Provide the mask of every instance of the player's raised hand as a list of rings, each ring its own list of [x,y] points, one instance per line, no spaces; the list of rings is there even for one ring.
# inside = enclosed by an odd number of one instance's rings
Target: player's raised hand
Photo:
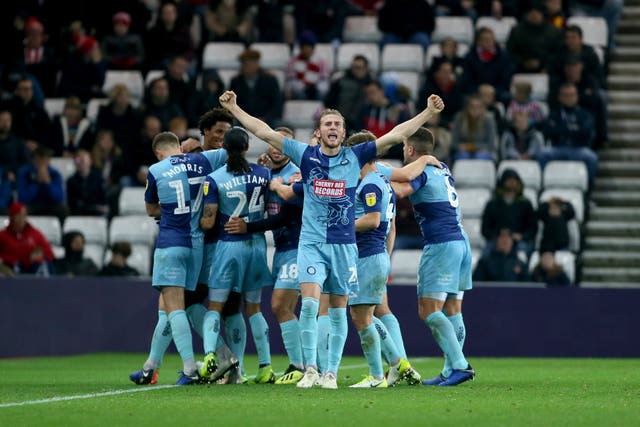
[[[238,217],[231,217],[228,222],[224,224],[224,228],[227,233],[232,234],[245,234],[247,231],[247,223],[242,219]]]
[[[237,95],[232,91],[226,91],[219,97],[219,101],[222,107],[230,110],[237,105],[236,101],[237,99]]]
[[[428,99],[428,108],[431,112],[436,113],[436,114],[441,112],[444,108],[444,103],[442,99],[438,96],[436,95],[430,95]]]

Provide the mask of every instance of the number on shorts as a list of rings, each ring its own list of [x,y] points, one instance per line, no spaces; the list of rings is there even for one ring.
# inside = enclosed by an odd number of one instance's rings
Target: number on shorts
[[[279,277],[281,279],[297,279],[298,277],[298,265],[296,264],[286,264],[282,265]]]
[[[352,266],[350,267],[349,268],[349,272],[350,270],[351,274],[348,280],[348,283],[353,283],[357,282],[357,267],[353,266]]]

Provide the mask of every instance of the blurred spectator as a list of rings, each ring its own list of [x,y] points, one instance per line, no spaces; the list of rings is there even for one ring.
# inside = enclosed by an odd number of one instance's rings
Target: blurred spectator
[[[541,254],[539,263],[535,267],[531,275],[531,279],[535,282],[545,283],[549,287],[571,286],[571,282],[568,276],[560,265],[556,263],[554,253],[550,251],[543,251]]]
[[[479,13],[477,8],[482,6],[482,4],[487,2],[482,0],[477,1],[459,0],[435,0],[435,8],[436,16],[467,16],[475,21]],[[483,16],[491,16],[490,10],[489,12],[481,14]],[[499,3],[499,1],[494,1],[494,3]]]
[[[446,61],[439,61],[438,63],[434,63],[427,74],[424,84],[420,90],[416,107],[417,111],[420,111],[426,107],[428,97],[432,94],[440,96],[445,103],[446,107],[440,115],[440,122],[442,126],[449,128],[453,122],[454,116],[463,108],[463,100],[461,84],[459,78],[455,73],[453,63]]]
[[[293,14],[292,0],[260,0],[253,3],[257,3],[257,12],[255,15],[255,25],[258,35],[258,41],[262,42],[277,43],[286,43],[292,45],[295,41],[295,24]]]
[[[152,115],[160,119],[162,131],[168,129],[170,120],[176,117],[184,117],[185,115],[183,111],[179,105],[171,100],[168,81],[164,76],[151,81],[145,94],[145,99],[143,111],[146,116]]]
[[[543,224],[543,229],[542,238],[540,244],[540,252],[550,251],[553,252],[560,250],[568,250],[570,242],[569,237],[568,222],[575,217],[575,212],[572,204],[555,196],[548,201],[540,204],[537,214],[538,218]]]
[[[152,149],[152,142],[154,137],[162,131],[161,122],[156,116],[145,116],[142,128],[138,135],[137,139],[125,156],[127,175],[121,181],[122,186],[144,186],[146,181],[146,171],[147,167],[157,162],[157,159]],[[141,174],[145,172],[144,178],[140,180]]]
[[[331,108],[336,109],[341,112],[345,119],[346,125],[346,129],[356,129],[356,125],[359,113],[366,100],[364,92],[364,87],[372,81],[368,60],[364,55],[356,55],[352,60],[349,70],[344,71],[343,76],[331,83],[330,89],[324,102],[326,108]]]
[[[54,95],[57,69],[58,65],[54,49],[47,43],[48,37],[45,33],[45,29],[41,22],[34,18],[30,18],[25,22],[23,47],[13,67],[13,71],[27,73],[37,79],[45,95],[49,97]]]
[[[528,259],[534,247],[534,241],[538,227],[536,213],[531,203],[523,194],[523,183],[517,172],[511,169],[505,169],[500,178],[493,198],[485,206],[482,217],[481,232],[487,243],[487,249],[491,249],[502,231],[506,230],[510,235],[517,252],[521,252],[524,260]]]
[[[155,11],[159,5],[160,1],[136,0],[111,0],[103,2],[86,2],[90,8],[87,15],[90,15],[91,27],[95,28],[96,33],[100,39],[112,33],[113,29],[113,16],[122,11],[130,16],[130,32],[136,34],[143,34],[148,27],[152,17],[152,11]]]
[[[111,90],[109,103],[100,107],[98,113],[96,123],[96,129],[101,130],[106,129],[112,131],[115,142],[118,146],[127,151],[137,142],[139,131],[142,126],[142,117],[139,111],[132,106],[129,89],[123,84],[115,84]]]
[[[422,249],[424,246],[422,239],[420,230],[416,222],[412,206],[408,198],[397,199],[396,206],[396,216],[395,220],[396,226],[396,236],[393,249]]]
[[[286,78],[284,90],[285,98],[290,99],[300,99],[315,100],[324,99],[328,91],[329,83],[329,76],[330,72],[324,59],[314,55],[317,40],[314,34],[309,31],[305,31],[298,38],[300,52],[288,62],[285,74]]]
[[[253,41],[253,14],[250,8],[251,2],[247,0],[211,0],[205,18],[206,29],[209,31],[209,41],[240,42],[247,44]]]
[[[202,74],[202,89],[196,92],[194,96],[192,97],[188,115],[190,127],[196,127],[200,116],[203,112],[220,106],[219,102],[219,98],[225,90],[224,84],[216,70],[204,70]]]
[[[594,136],[594,122],[590,113],[578,105],[579,98],[576,86],[570,83],[565,83],[560,86],[558,94],[559,107],[552,109],[544,127],[545,136],[551,140],[551,146],[543,148],[539,159],[542,170],[550,160],[572,160],[584,162],[588,170],[590,187],[591,189],[597,171],[598,163],[598,156],[591,148]]]
[[[102,269],[99,273],[100,276],[118,276],[122,277],[139,276],[139,272],[134,268],[127,264],[127,260],[132,252],[131,244],[128,242],[121,241],[111,244],[111,250],[112,254],[110,262],[102,268]]]
[[[184,25],[178,21],[178,12],[175,4],[171,2],[167,2],[160,5],[157,22],[146,35],[144,46],[145,46],[147,69],[164,69],[169,59],[175,56],[183,56],[189,60],[193,58],[193,45],[188,26]]]
[[[379,11],[384,4],[384,0],[349,0],[349,3],[359,11],[363,15],[369,16],[373,16],[377,15]]]
[[[439,64],[443,62],[448,62],[452,64],[452,69],[455,73],[457,78],[463,76],[464,59],[458,55],[458,42],[452,38],[445,38],[440,43],[441,55],[433,58],[429,71],[432,73],[439,68]]]
[[[434,140],[434,148],[433,155],[439,160],[448,164],[451,164],[451,153],[452,137],[449,129],[440,125],[440,119],[441,115],[437,114],[432,116],[425,125],[432,133]]]
[[[25,273],[48,275],[49,269],[49,263],[55,258],[51,247],[49,243],[41,232],[30,224],[27,219],[27,210],[24,204],[15,202],[11,204],[9,208],[9,224],[4,230],[0,231],[0,259],[4,265],[8,266],[18,272]]]
[[[115,144],[112,131],[107,130],[100,130],[97,134],[95,142],[91,154],[93,167],[100,172],[105,186],[105,194],[107,203],[109,207],[110,216],[116,215],[118,207],[118,198],[120,191],[120,181],[127,173],[124,159],[122,155],[122,150]]]
[[[509,104],[506,113],[506,119],[511,121],[515,112],[524,112],[530,125],[535,125],[541,122],[545,117],[542,105],[531,97],[532,89],[531,83],[527,81],[518,81],[513,84],[513,99]]]
[[[282,117],[282,93],[277,80],[273,75],[261,69],[260,64],[260,52],[252,49],[247,49],[239,56],[240,64],[240,69],[239,74],[233,77],[230,83],[230,90],[234,91],[238,97],[238,105],[242,108],[249,114],[262,120],[272,126]]]
[[[28,164],[29,160],[29,152],[23,140],[12,132],[12,114],[8,109],[0,108],[0,152],[3,154],[0,157],[0,166],[6,171],[8,180],[13,182],[16,178],[16,174],[19,168]]]
[[[495,88],[497,99],[504,103],[508,102],[510,98],[510,88],[512,72],[512,65],[507,53],[496,43],[494,34],[492,30],[486,27],[481,27],[476,32],[474,43],[465,57],[463,66],[464,72],[463,76],[464,80],[463,92],[468,94],[476,93],[479,85],[484,83],[489,84]]]
[[[64,202],[64,194],[62,177],[60,173],[50,166],[50,162],[52,151],[46,147],[37,147],[31,155],[31,163],[20,168],[17,174],[17,184],[18,198],[20,202],[26,204],[31,214],[36,215],[53,215],[58,217],[62,221],[67,214],[67,208]]]
[[[127,13],[122,11],[115,14],[112,19],[113,27],[113,33],[105,36],[102,41],[102,48],[107,66],[110,69],[125,70],[142,68],[144,59],[144,47],[141,35],[129,32],[131,25],[131,16]]]
[[[108,210],[107,207],[104,182],[101,171],[92,167],[91,155],[88,151],[81,149],[76,152],[74,159],[76,167],[76,172],[67,181],[67,202],[70,215],[96,215],[101,216],[106,214]]]
[[[509,127],[502,133],[500,145],[500,154],[502,160],[536,160],[544,146],[544,137],[541,132],[531,126],[527,113],[524,111],[516,111],[512,116]]]
[[[98,269],[95,263],[89,258],[85,258],[83,255],[85,244],[84,234],[79,231],[69,231],[63,235],[63,246],[65,250],[65,254],[64,258],[54,260],[54,266],[55,274],[69,276],[94,276],[98,274]]]
[[[607,22],[608,32],[608,48],[611,52],[615,46],[615,41],[614,36],[616,35],[618,26],[623,10],[624,4],[624,0],[575,0],[571,2],[571,15],[580,16],[596,16],[604,18]]]
[[[455,115],[452,127],[452,144],[455,154],[455,159],[482,159],[495,160],[497,156],[497,129],[495,121],[492,115],[488,114],[482,100],[477,96],[469,96],[464,109]]]
[[[495,88],[489,84],[482,84],[478,86],[477,95],[481,100],[484,105],[487,112],[492,115],[496,124],[497,131],[499,135],[504,130],[505,124],[505,109],[503,104],[497,100]]]
[[[401,103],[392,103],[385,95],[382,86],[378,80],[373,80],[365,86],[366,103],[362,107],[358,116],[357,129],[365,129],[379,137],[387,133],[398,124],[410,119],[410,115],[407,104]]]
[[[507,42],[507,49],[516,64],[516,72],[531,73],[543,72],[549,69],[549,60],[561,43],[561,32],[549,22],[545,21],[544,11],[544,7],[536,2],[533,2],[528,8],[526,13],[521,21],[512,29]]]
[[[0,166],[0,214],[5,215],[10,204],[13,200],[13,195],[11,186],[12,182],[8,178],[6,171]]]
[[[569,16],[568,11],[568,1],[558,0],[544,0],[545,19],[556,28],[560,30],[564,29],[566,25],[567,17]]]
[[[502,230],[497,237],[495,245],[486,253],[479,260],[473,275],[473,281],[520,282],[528,280],[528,276],[527,265],[518,255],[512,236],[508,230]]]
[[[104,83],[106,71],[106,65],[103,59],[99,44],[95,38],[88,36],[79,36],[76,42],[76,49],[63,64],[61,68],[61,76],[58,88],[58,96],[67,97],[75,95],[80,98],[82,102],[86,103],[92,98],[100,98],[104,96],[102,89]]]
[[[551,79],[564,74],[564,67],[568,59],[578,56],[584,65],[584,73],[595,78],[603,88],[606,84],[604,69],[593,47],[583,43],[583,33],[581,28],[576,25],[570,25],[564,31],[564,38],[556,54],[551,60],[549,72]]]
[[[175,117],[169,122],[169,126],[168,130],[173,133],[181,140],[188,136],[187,132],[188,130],[188,124],[187,120],[183,117]]]
[[[344,26],[347,8],[346,5],[346,0],[329,0],[321,1],[295,0],[295,9],[296,31],[300,34],[305,31],[311,31],[316,35],[320,43],[338,43],[342,38],[342,33]]]
[[[42,105],[37,103],[34,98],[33,83],[29,78],[21,78],[17,83],[14,91],[14,95],[10,102],[10,108],[12,112],[12,128],[16,135],[24,139],[28,146],[32,149],[38,144],[47,144],[48,140],[50,125],[50,120],[46,111]]]
[[[232,127],[234,119],[232,115],[226,109],[220,108],[213,108],[202,115],[199,120],[198,125],[203,142],[203,146],[204,150],[209,150],[222,148],[224,136],[228,130]]]
[[[391,1],[387,0],[379,11],[378,20],[378,27],[383,34],[381,45],[392,43],[399,43],[420,44],[426,52],[430,42],[431,35],[435,26],[435,15],[431,5],[427,1],[421,0],[395,0]]]
[[[189,67],[189,63],[184,57],[176,56],[169,60],[164,77],[168,83],[169,91],[169,97],[172,102],[180,107],[183,112],[187,112],[189,108],[189,104],[194,93],[194,87],[188,76],[187,71]]]
[[[63,156],[67,157],[72,156],[74,152],[80,148],[88,149],[92,145],[94,136],[90,121],[84,115],[83,105],[78,97],[72,96],[65,100],[64,108],[62,114],[53,120],[49,141],[47,145],[52,149],[55,157]]]

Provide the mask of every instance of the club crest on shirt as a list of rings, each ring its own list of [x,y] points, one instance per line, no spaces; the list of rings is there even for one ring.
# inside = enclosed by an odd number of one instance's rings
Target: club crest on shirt
[[[370,193],[366,193],[365,196],[365,201],[367,206],[371,207],[375,205],[377,200],[376,194],[372,192]]]

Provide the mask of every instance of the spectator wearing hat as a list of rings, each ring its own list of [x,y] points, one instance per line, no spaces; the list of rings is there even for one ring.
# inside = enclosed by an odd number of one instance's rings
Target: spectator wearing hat
[[[106,197],[104,180],[101,171],[92,167],[92,159],[90,153],[83,149],[79,149],[74,156],[74,161],[76,168],[76,172],[68,179],[66,184],[69,213],[72,215],[91,215],[104,216],[108,211]]]
[[[71,96],[76,96],[84,103],[88,102],[91,98],[100,97],[104,97],[102,90],[105,78],[106,70],[106,64],[103,58],[100,47],[96,39],[92,37],[83,35],[76,36],[75,50],[68,58],[62,66],[60,82],[58,88],[58,96],[66,97]]]
[[[119,70],[142,69],[144,58],[144,48],[142,39],[140,35],[129,32],[131,25],[131,18],[129,14],[125,12],[118,12],[112,17],[113,29],[113,33],[104,37],[102,41],[102,49],[106,62],[107,68]]]
[[[160,6],[156,23],[146,35],[145,39],[146,69],[164,69],[169,59],[175,56],[183,56],[189,60],[193,57],[193,43],[188,27],[178,20],[178,11],[175,3],[171,2],[165,2]]]
[[[230,83],[230,90],[236,92],[239,102],[239,106],[252,116],[257,117],[271,126],[276,126],[277,121],[281,118],[282,112],[282,94],[277,79],[271,74],[267,72],[260,67],[260,52],[252,49],[247,49],[239,56],[240,64],[240,70],[239,74],[233,77]]]
[[[0,157],[0,167],[4,169],[7,179],[12,182],[15,181],[17,171],[21,167],[29,163],[29,152],[23,140],[12,132],[12,114],[10,110],[0,107],[0,151],[2,154]]]
[[[549,65],[549,61],[560,45],[562,40],[561,33],[554,25],[545,20],[544,12],[544,8],[539,2],[533,2],[528,8],[523,18],[511,31],[507,43],[507,49],[516,65],[516,72],[529,73],[535,73],[548,70]]]
[[[31,156],[31,164],[26,165],[18,170],[17,179],[18,200],[26,205],[31,213],[35,215],[51,215],[58,216],[62,221],[67,213],[67,209],[64,203],[64,194],[62,177],[60,173],[50,166],[50,160],[52,153],[51,149],[41,146],[35,149]]]
[[[50,137],[47,145],[53,150],[53,155],[57,157],[62,156],[69,157],[73,155],[75,151],[81,148],[89,149],[93,142],[94,134],[93,134],[90,121],[84,116],[84,109],[82,103],[78,97],[73,96],[66,99],[62,114],[54,119],[52,124]]]
[[[112,254],[111,259],[107,265],[105,265],[99,273],[100,276],[116,276],[123,277],[138,276],[141,274],[135,269],[127,264],[127,260],[132,252],[131,244],[128,242],[121,241],[111,244],[111,250]]]
[[[65,250],[64,258],[54,260],[54,270],[56,275],[77,276],[94,276],[98,274],[98,269],[94,262],[89,258],[84,258],[85,237],[80,231],[69,231],[63,235],[63,246]]]
[[[422,46],[425,51],[429,47],[431,34],[435,27],[435,15],[432,7],[427,1],[421,0],[396,0],[394,1],[386,1],[380,10],[378,16],[378,27],[383,34],[381,45],[392,43],[401,43],[418,44]]]
[[[112,88],[109,94],[110,102],[106,105],[101,106],[98,112],[96,123],[96,130],[108,130],[112,131],[115,142],[121,149],[128,152],[132,146],[136,143],[142,123],[142,116],[139,110],[131,105],[131,96],[128,88],[123,84],[116,84]]]
[[[24,139],[30,149],[34,148],[39,144],[47,145],[50,127],[50,120],[46,111],[42,105],[37,102],[34,97],[34,86],[31,79],[24,77],[17,82],[10,104],[13,118],[13,131],[20,137]]]
[[[0,259],[3,264],[10,267],[16,271],[27,273],[35,273],[39,270],[43,272],[48,270],[47,264],[54,260],[54,255],[51,246],[42,233],[28,222],[27,215],[27,210],[24,204],[16,202],[10,205],[9,210],[9,224],[4,230],[0,231]]]
[[[313,33],[309,31],[304,31],[299,38],[299,46],[300,52],[288,62],[285,74],[286,78],[284,91],[286,99],[300,99],[315,100],[324,99],[328,91],[329,83],[329,70],[325,60],[315,55],[315,46],[318,40]]]

